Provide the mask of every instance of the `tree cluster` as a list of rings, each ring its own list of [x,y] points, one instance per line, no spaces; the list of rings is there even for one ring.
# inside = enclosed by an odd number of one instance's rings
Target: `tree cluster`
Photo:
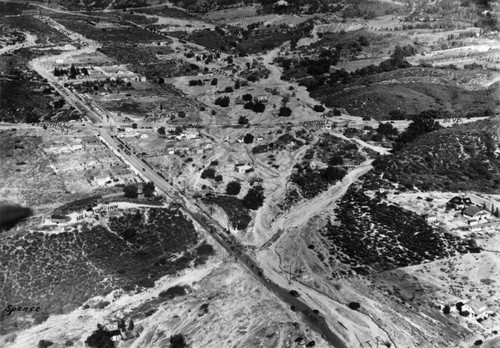
[[[265,197],[264,196],[264,190],[261,186],[257,186],[249,189],[247,193],[243,199],[243,204],[248,208],[252,210],[256,210],[263,205]]]
[[[227,96],[223,96],[216,99],[214,103],[216,104],[214,105],[218,105],[222,107],[226,107],[229,106],[230,100],[231,99]]]

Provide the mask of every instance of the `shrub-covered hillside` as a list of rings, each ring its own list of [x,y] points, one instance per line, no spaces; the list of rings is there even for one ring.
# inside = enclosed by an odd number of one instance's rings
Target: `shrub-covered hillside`
[[[193,224],[179,210],[159,209],[148,209],[124,215],[111,219],[109,225],[112,231],[99,225],[93,227],[83,224],[67,232],[59,233],[30,232],[6,237],[0,242],[0,301],[7,304],[39,304],[45,313],[55,314],[70,311],[92,297],[105,294],[120,287],[131,290],[136,286],[149,287],[154,285],[154,281],[167,274],[172,274],[186,267],[193,261],[204,262],[206,257],[191,249],[198,240]],[[0,315],[0,333],[7,331],[15,318],[9,317],[3,311]]]
[[[327,244],[330,251],[330,261],[339,261],[345,265],[350,265],[351,270],[359,274],[365,274],[393,269],[399,267],[404,267],[455,255],[459,253],[480,252],[472,239],[462,238],[452,235],[441,229],[434,228],[429,225],[424,217],[393,204],[389,204],[379,197],[370,197],[364,192],[367,188],[362,181],[352,186],[343,197],[335,211],[335,224],[329,222],[321,232],[327,240]]]
[[[500,159],[497,152],[496,127],[493,121],[478,122],[475,126],[467,125],[434,131],[421,136],[405,145],[402,149],[391,155],[378,158],[374,163],[375,170],[381,174],[383,173],[383,178],[410,188],[416,187],[421,190],[441,190],[448,191],[471,190],[486,192],[492,192],[500,189]]]

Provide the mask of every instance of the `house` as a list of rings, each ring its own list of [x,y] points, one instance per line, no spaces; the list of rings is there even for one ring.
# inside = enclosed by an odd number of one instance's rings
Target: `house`
[[[332,125],[327,123],[326,123],[323,128],[329,130],[333,129],[332,128]]]
[[[475,314],[477,316],[483,313],[487,310],[487,306],[478,299],[469,302],[463,305],[462,309],[470,312]]]
[[[244,139],[244,137],[243,136],[239,136],[235,139],[240,143],[243,143]]]
[[[260,142],[264,140],[264,138],[260,136],[257,137],[257,142]]]
[[[148,134],[144,134],[146,133],[140,135],[141,140],[142,139],[145,139],[149,137]]]
[[[328,167],[327,165],[321,162],[313,161],[312,160],[309,164],[310,168],[314,170],[315,169],[323,169]]]
[[[257,103],[258,102],[264,103],[268,101],[268,100],[267,96],[263,95],[258,95],[260,96],[256,96]]]
[[[196,149],[196,153],[199,154],[203,154],[204,150],[202,149]]]
[[[200,134],[198,130],[190,129],[188,129],[181,133],[181,135],[179,135],[185,139],[194,139],[199,138]]]
[[[242,174],[247,173],[253,171],[253,167],[248,164],[236,164],[235,167],[235,171]]]
[[[492,217],[491,213],[473,205],[466,207],[462,212],[462,216],[469,218],[468,223],[470,225],[487,222],[492,219]]]
[[[169,155],[173,155],[175,152],[175,148],[171,147],[172,148],[167,148],[167,152]]]
[[[446,203],[446,207],[449,209],[453,209],[457,210],[464,209],[469,206],[472,205],[472,201],[469,199],[471,198],[465,197],[456,196]]]
[[[203,145],[203,149],[213,149],[213,144],[209,143]]]

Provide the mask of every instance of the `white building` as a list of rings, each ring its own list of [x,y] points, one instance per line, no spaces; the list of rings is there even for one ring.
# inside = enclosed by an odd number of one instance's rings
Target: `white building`
[[[241,174],[243,174],[248,172],[254,169],[253,168],[251,165],[247,164],[236,164],[235,167],[235,171]]]

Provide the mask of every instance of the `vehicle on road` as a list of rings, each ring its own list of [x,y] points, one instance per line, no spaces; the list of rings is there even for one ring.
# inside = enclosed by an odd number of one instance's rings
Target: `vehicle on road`
[[[301,296],[300,295],[296,290],[290,290],[289,292],[292,296],[297,297]]]

